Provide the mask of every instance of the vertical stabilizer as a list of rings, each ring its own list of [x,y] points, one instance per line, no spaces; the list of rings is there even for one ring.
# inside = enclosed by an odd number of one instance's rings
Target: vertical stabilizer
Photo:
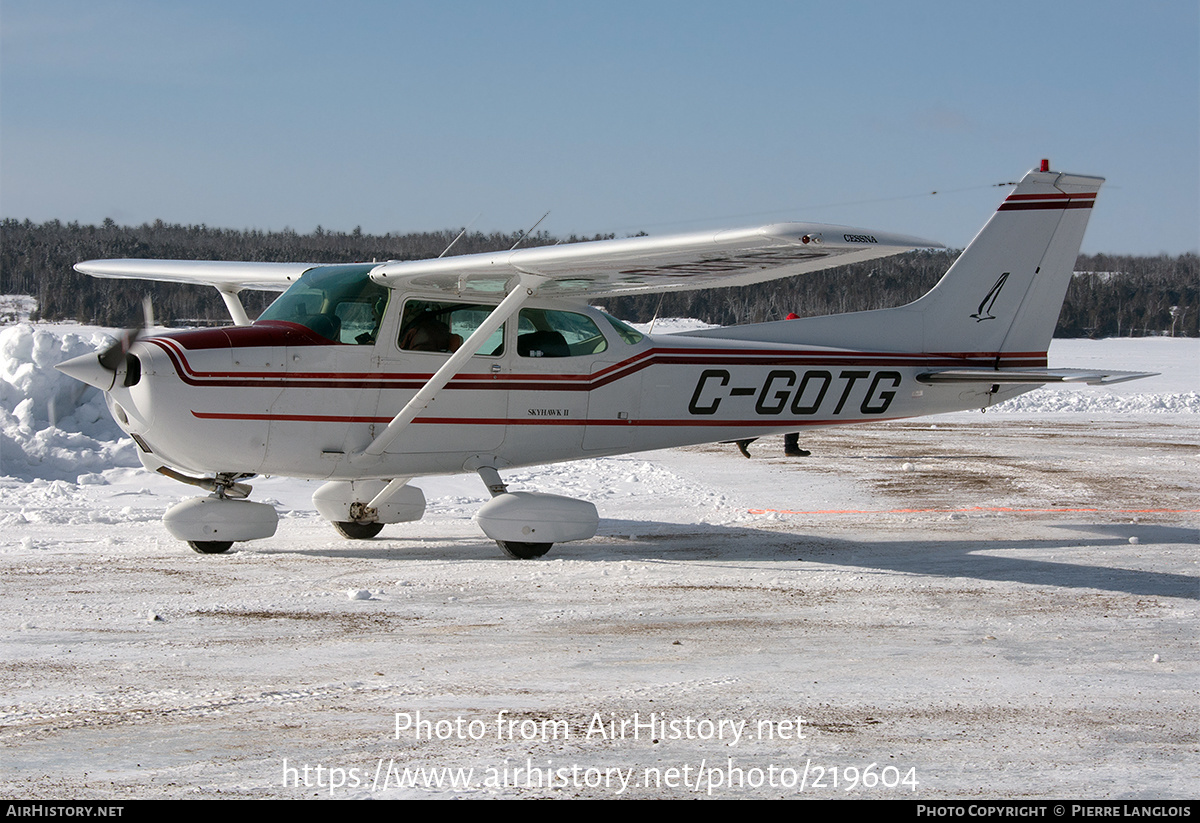
[[[1045,352],[1053,334],[1095,198],[1103,179],[1038,170],[1028,173],[936,286],[910,307],[923,313],[923,351]]]
[[[1053,334],[1095,198],[1104,178],[1051,172],[1044,160],[1041,169],[1029,172],[932,290],[911,304],[893,308],[708,330],[693,334],[701,336],[866,350],[962,354],[1021,353],[1032,356],[997,358],[997,364],[1029,366],[1041,364]]]

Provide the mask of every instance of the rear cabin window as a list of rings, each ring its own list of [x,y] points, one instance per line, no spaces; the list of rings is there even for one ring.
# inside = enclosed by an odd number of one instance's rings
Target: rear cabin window
[[[398,348],[408,351],[440,352],[451,353],[458,350],[466,339],[482,324],[496,307],[491,305],[421,300],[408,300],[404,307],[398,339]],[[489,336],[476,354],[485,356],[500,356],[504,349],[504,325]]]
[[[610,324],[625,343],[631,345],[637,344],[644,338],[643,334],[622,321],[619,320],[606,313],[602,313],[604,317]]]
[[[588,316],[571,312],[532,308],[520,310],[517,342],[518,354],[523,357],[570,357],[597,354],[606,350],[608,345],[601,331]]]

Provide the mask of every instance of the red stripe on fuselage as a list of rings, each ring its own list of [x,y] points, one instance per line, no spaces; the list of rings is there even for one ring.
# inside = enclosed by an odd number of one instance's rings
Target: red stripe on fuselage
[[[814,420],[780,419],[713,420],[705,419],[601,420],[580,418],[574,419],[531,417],[527,418],[418,418],[411,421],[415,424],[439,425],[512,426],[548,425],[569,426],[696,427],[750,427],[775,428],[797,426],[822,426],[866,422],[882,422],[904,419],[899,417],[888,418],[882,417]],[[368,416],[205,412],[192,411],[193,416],[199,419],[249,421],[373,424],[388,424],[393,418]]]
[[[452,379],[447,387],[456,390],[504,390],[592,391],[655,365],[792,367],[877,367],[949,368],[1000,364],[1009,368],[1045,367],[1046,352],[949,352],[933,353],[835,352],[811,350],[654,348],[592,374],[461,374]],[[417,390],[426,384],[432,373],[397,372],[307,373],[199,371],[192,368],[185,353],[172,338],[155,337],[145,341],[159,346],[170,358],[181,380],[193,386],[301,388]]]

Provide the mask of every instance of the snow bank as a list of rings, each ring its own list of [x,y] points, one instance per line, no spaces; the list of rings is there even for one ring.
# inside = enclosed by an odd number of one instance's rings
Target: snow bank
[[[7,324],[28,321],[37,307],[37,299],[29,295],[0,295],[0,323]]]
[[[1076,413],[1129,414],[1200,413],[1200,394],[1195,391],[1183,393],[1140,393],[1129,395],[1111,394],[1100,388],[1089,391],[1067,391],[1048,389],[1037,389],[990,408],[988,413]]]
[[[629,325],[644,333],[661,334],[685,334],[689,332],[713,328],[717,328],[717,325],[705,323],[696,319],[684,318],[659,318],[652,323],[629,323]]]
[[[99,331],[79,333],[20,324],[0,330],[0,474],[28,480],[37,478],[72,482],[116,466],[139,466],[132,442],[125,438],[106,408],[102,392],[57,372],[53,365],[111,344],[113,338]]]

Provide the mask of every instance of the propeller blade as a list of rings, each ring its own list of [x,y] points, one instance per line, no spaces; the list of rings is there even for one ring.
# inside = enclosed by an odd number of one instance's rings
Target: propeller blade
[[[116,369],[124,362],[124,358],[132,345],[142,333],[142,329],[127,329],[118,334],[116,341],[98,354],[98,360],[103,367],[115,373]]]
[[[56,365],[56,369],[80,381],[97,387],[107,392],[113,387],[118,368],[126,362],[126,356],[134,342],[153,328],[154,320],[151,298],[147,295],[143,300],[143,326],[139,328],[126,329],[117,334],[116,339],[112,344],[96,354],[83,355]]]

